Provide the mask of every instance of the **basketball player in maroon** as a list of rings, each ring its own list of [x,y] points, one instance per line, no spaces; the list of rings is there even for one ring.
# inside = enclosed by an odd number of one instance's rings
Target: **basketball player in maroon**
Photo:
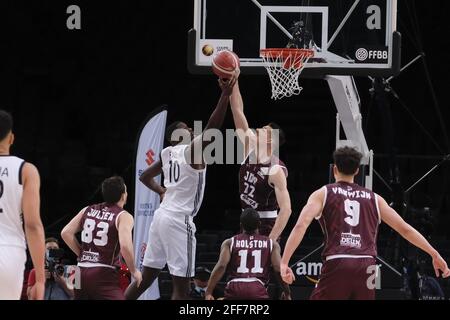
[[[285,139],[284,134],[278,125],[271,123],[261,128],[256,130],[256,134],[250,129],[243,110],[243,102],[238,83],[236,83],[230,101],[232,111],[237,134],[244,146],[244,161],[241,166],[239,174],[239,190],[242,209],[251,208],[257,210],[260,215],[261,221],[260,234],[268,236],[273,240],[277,240],[283,231],[289,219],[291,212],[291,206],[289,193],[287,189],[287,177],[288,173],[285,164],[273,154],[276,148],[282,145]]]
[[[325,241],[322,257],[324,262],[318,284],[312,294],[311,299],[347,299],[370,300],[375,299],[375,287],[371,279],[376,269],[376,259],[377,252],[376,241],[379,224],[383,221],[411,243],[426,252],[432,257],[432,261],[437,278],[442,271],[443,278],[450,276],[450,271],[445,261],[420,233],[402,219],[386,202],[382,197],[354,183],[354,178],[358,173],[362,156],[355,148],[345,147],[336,150],[333,155],[334,159],[334,175],[336,183],[327,185],[316,191],[311,195],[288,239],[281,263],[281,274],[285,282],[291,284],[294,279],[294,274],[288,266],[291,257],[301,241],[310,223],[315,219],[319,221],[325,236]]]
[[[221,251],[219,259],[210,277],[205,295],[205,300],[213,300],[212,292],[226,271],[228,275],[228,281],[225,291],[225,299],[230,299],[239,300],[244,299],[249,300],[270,299],[266,287],[269,281],[272,266],[283,289],[283,299],[290,299],[290,293],[289,286],[281,281],[279,266],[281,257],[279,244],[275,241],[266,236],[259,235],[258,230],[260,223],[260,216],[256,210],[248,208],[243,211],[240,218],[242,233],[224,241],[221,247]]]
[[[105,202],[89,206],[81,210],[63,229],[61,235],[63,239],[72,251],[77,255],[81,276],[81,289],[75,289],[75,300],[98,300],[102,299],[111,300],[124,300],[124,294],[121,289],[119,279],[119,271],[121,266],[120,255],[122,255],[134,279],[139,284],[142,279],[141,273],[135,266],[132,238],[133,216],[123,209],[127,199],[126,185],[121,177],[115,176],[102,181],[102,193]],[[81,245],[74,235],[81,231]]]

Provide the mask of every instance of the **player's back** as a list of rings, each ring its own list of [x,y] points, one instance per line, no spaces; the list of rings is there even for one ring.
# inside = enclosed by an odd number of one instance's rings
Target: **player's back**
[[[324,206],[319,221],[325,236],[325,246],[322,254],[323,258],[337,256],[370,256],[375,257],[377,254],[376,241],[380,217],[377,202],[377,195],[370,190],[353,183],[340,182],[323,186],[326,191]]]
[[[105,267],[120,268],[120,260],[119,256],[120,250],[119,237],[117,225],[117,221],[120,215],[125,211],[120,207],[116,205],[109,205],[102,203],[90,206],[85,209],[81,222],[82,227],[81,238],[81,252],[78,265],[84,267]]]
[[[0,156],[0,246],[13,246],[25,248],[25,238],[23,229],[22,214],[22,196],[23,192],[22,177],[22,169],[25,162],[24,160],[14,156]]]
[[[162,166],[164,177],[164,185],[166,189],[165,195],[160,207],[168,211],[185,215],[195,216],[200,208],[203,198],[205,183],[206,168],[199,170],[192,168],[190,164],[186,162],[185,152],[188,145],[177,145],[162,149],[161,156]]]
[[[228,281],[233,281],[245,279],[257,279],[264,284],[268,283],[270,278],[271,262],[271,258],[273,243],[271,239],[266,236],[255,234],[251,234],[242,233],[232,237],[230,248],[231,254],[231,258],[227,268]]]

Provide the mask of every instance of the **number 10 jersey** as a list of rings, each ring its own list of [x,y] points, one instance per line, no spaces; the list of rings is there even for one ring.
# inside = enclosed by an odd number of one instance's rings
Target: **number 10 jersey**
[[[197,213],[202,203],[205,186],[206,167],[201,170],[194,169],[186,160],[185,156],[185,152],[188,145],[178,145],[163,149],[161,153],[161,159],[164,178],[164,185],[167,189],[160,207],[167,211],[178,214],[190,216],[194,217]]]

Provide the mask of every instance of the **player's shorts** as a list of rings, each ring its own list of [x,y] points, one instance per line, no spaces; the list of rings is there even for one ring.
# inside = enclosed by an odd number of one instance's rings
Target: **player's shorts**
[[[178,213],[173,213],[163,209],[159,208],[155,213],[149,232],[148,241],[143,263],[144,266],[156,269],[162,269],[168,264],[169,273],[174,276],[192,278],[195,273],[195,264],[196,242],[195,234],[196,228],[191,216]]]
[[[119,278],[119,271],[120,270],[106,267],[80,267],[81,279],[80,283],[81,289],[74,289],[75,300],[125,300],[124,293],[120,287]]]
[[[268,291],[264,285],[260,280],[256,279],[234,279],[227,283],[225,290],[225,299],[230,300],[258,300],[269,299]]]
[[[369,285],[371,276],[373,276],[373,271],[376,264],[375,258],[337,258],[331,260],[325,261],[322,268],[319,281],[310,298],[312,300],[375,300],[375,288]]]
[[[0,300],[19,300],[22,294],[24,271],[26,259],[26,252],[24,248],[13,246],[0,246]]]

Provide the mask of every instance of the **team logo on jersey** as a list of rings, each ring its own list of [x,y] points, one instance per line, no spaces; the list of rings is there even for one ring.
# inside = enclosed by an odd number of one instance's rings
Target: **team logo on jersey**
[[[81,259],[82,262],[98,263],[99,259],[99,253],[97,252],[87,251],[83,251]]]
[[[340,245],[346,247],[357,248],[361,248],[361,237],[359,234],[345,233],[341,233],[341,238]]]
[[[149,166],[155,161],[153,157],[154,157],[155,154],[154,151],[151,149],[147,151],[146,156],[146,160],[145,160],[146,162]]]
[[[254,209],[257,209],[258,207],[258,203],[254,200],[249,197],[245,194],[241,194],[240,197],[242,201]]]

